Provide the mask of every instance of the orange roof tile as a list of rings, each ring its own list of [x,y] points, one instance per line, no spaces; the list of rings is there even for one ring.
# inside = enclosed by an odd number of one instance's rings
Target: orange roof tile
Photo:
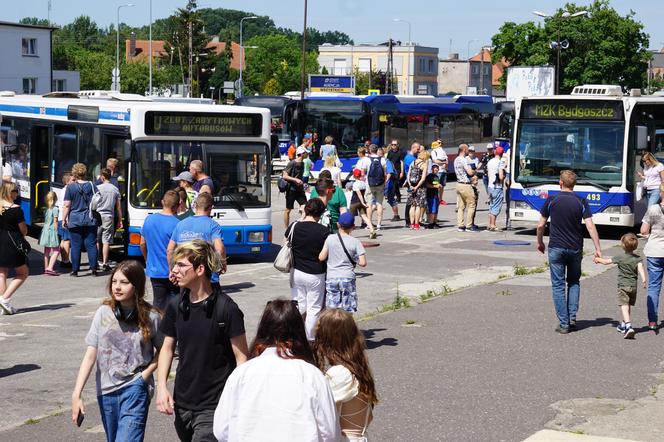
[[[146,60],[149,55],[149,40],[136,40],[136,51],[134,56],[130,57],[129,53],[130,47],[130,40],[126,40],[125,60]],[[169,55],[165,48],[166,42],[162,40],[152,40],[152,46],[153,58],[167,57]],[[231,68],[236,69],[240,68],[240,45],[232,41],[232,47],[233,57],[231,61]],[[217,55],[223,52],[225,48],[225,42],[209,42],[206,46],[206,48],[214,50]]]

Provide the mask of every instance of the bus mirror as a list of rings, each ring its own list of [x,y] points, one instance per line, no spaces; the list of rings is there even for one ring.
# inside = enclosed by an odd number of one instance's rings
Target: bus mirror
[[[636,126],[636,150],[646,150],[648,146],[648,126]]]
[[[270,139],[271,141],[271,157],[274,158],[278,158],[279,143],[279,139],[278,135],[274,134],[272,134]]]
[[[503,116],[503,112],[499,112],[493,116],[492,125],[492,137],[495,139],[500,137],[500,135],[501,121]]]

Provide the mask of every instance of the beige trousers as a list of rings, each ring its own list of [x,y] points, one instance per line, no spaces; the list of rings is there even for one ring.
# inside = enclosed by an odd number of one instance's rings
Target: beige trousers
[[[456,189],[457,197],[457,227],[464,227],[464,210],[466,211],[465,224],[466,228],[472,228],[472,222],[476,208],[476,201],[474,192],[472,186],[469,184],[457,183]]]

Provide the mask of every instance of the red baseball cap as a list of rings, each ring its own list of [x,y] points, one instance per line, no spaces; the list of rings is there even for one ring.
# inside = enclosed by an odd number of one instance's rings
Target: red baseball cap
[[[359,169],[354,169],[353,172],[353,176],[356,178],[360,178],[362,174],[362,171]]]
[[[502,155],[504,153],[504,149],[500,146],[495,148],[495,154]]]

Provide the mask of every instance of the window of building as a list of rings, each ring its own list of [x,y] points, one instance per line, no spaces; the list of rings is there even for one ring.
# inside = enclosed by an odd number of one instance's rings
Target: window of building
[[[484,69],[484,75],[488,75],[490,74],[491,66],[490,64],[485,64]]]
[[[420,58],[419,61],[419,72],[424,74],[426,65],[426,60],[422,58]]]
[[[22,54],[28,56],[36,56],[37,54],[37,39],[35,38],[23,38],[22,41]]]
[[[36,78],[23,78],[23,93],[26,94],[36,94],[36,90],[37,80]]]
[[[429,59],[428,62],[428,72],[430,73],[434,73],[434,61],[433,59]]]
[[[346,59],[334,59],[334,65],[332,74],[335,75],[345,75],[347,74]]]
[[[372,60],[369,58],[360,58],[358,62],[358,68],[359,72],[370,72],[371,70],[372,64]]]
[[[52,85],[52,89],[54,92],[65,91],[67,90],[66,84],[66,79],[54,79]]]
[[[475,64],[473,65],[472,66],[472,74],[475,75],[479,75],[480,71],[479,65]]]

